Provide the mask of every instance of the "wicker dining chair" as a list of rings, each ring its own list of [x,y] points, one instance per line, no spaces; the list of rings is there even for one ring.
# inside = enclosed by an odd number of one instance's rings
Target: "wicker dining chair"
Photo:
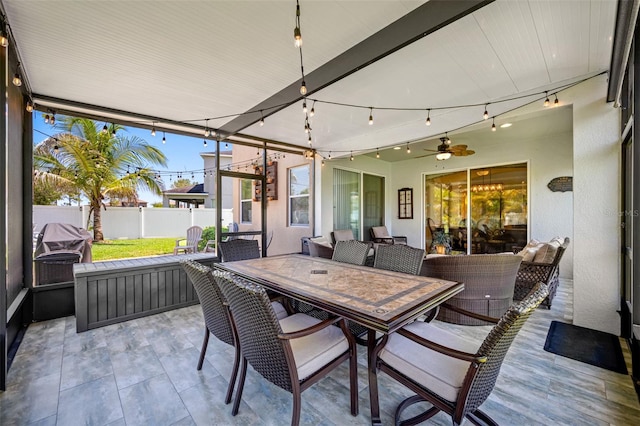
[[[237,375],[240,358],[240,352],[238,348],[236,335],[229,316],[228,308],[225,304],[225,300],[215,280],[215,276],[223,276],[227,274],[213,269],[192,260],[186,259],[180,261],[181,266],[191,281],[199,299],[205,323],[205,333],[197,366],[197,370],[201,370],[203,365],[208,345],[210,333],[220,340],[236,348],[234,364],[225,399],[227,405],[231,400],[232,394]],[[279,319],[288,315],[283,305],[276,301],[272,303],[273,309]]]
[[[192,260],[182,260],[180,264],[195,288],[202,309],[205,325],[205,331],[204,338],[197,367],[197,370],[201,370],[204,361],[209,339],[209,335],[212,333],[221,341],[235,347],[235,357],[234,364],[225,399],[227,405],[231,400],[233,390],[237,375],[240,358],[240,352],[236,341],[236,337],[229,316],[228,309],[224,304],[224,298],[215,282],[214,276],[223,274],[218,271],[214,272],[208,267]]]
[[[377,370],[384,372],[416,393],[399,404],[395,414],[395,425],[416,424],[425,421],[441,411],[451,416],[454,425],[460,425],[465,418],[477,425],[498,425],[492,418],[478,408],[487,399],[494,387],[503,361],[511,344],[527,319],[549,293],[545,283],[538,283],[532,292],[521,302],[513,306],[498,320],[494,320],[495,325],[478,348],[461,336],[427,323],[415,321],[390,336],[386,335],[372,355],[373,363],[371,393],[372,404],[378,404],[377,385]],[[401,422],[402,412],[412,405],[424,401],[433,405],[424,412]]]
[[[393,245],[381,245],[377,247],[375,255],[374,268],[382,269],[397,272],[419,275],[421,270],[425,252],[421,249],[402,244],[397,244]]]
[[[322,321],[304,314],[298,313],[278,321],[264,288],[234,275],[216,277],[217,282],[230,307],[232,321],[235,326],[240,343],[242,360],[239,381],[232,414],[237,414],[241,400],[247,369],[247,362],[267,380],[293,394],[292,426],[300,423],[301,393],[348,359],[350,366],[350,392],[351,414],[356,416],[358,411],[357,360],[355,342],[348,332],[343,318],[333,318]],[[338,323],[339,328],[332,325]]]
[[[354,240],[350,240],[348,241],[337,241],[335,245],[332,257],[332,260],[344,263],[347,263],[357,265],[364,265],[371,249],[371,245],[367,243]]]
[[[260,248],[257,240],[235,239],[218,243],[222,263],[223,262],[227,262],[251,259],[260,258]]]

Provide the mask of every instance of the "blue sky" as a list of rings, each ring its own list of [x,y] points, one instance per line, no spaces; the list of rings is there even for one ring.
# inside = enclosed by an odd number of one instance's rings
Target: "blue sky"
[[[149,130],[130,127],[126,129],[128,134],[140,137],[161,150],[167,158],[167,168],[155,167],[153,169],[169,171],[183,171],[183,178],[192,180],[190,171],[203,169],[203,161],[199,154],[203,152],[210,152],[215,151],[215,141],[208,140],[208,147],[203,147],[203,139],[166,133],[166,143],[162,144],[163,132],[157,131],[156,136],[152,137]],[[33,122],[34,130],[33,139],[35,145],[48,137],[60,132],[58,128],[44,123],[44,113],[34,111]],[[152,203],[162,201],[162,197],[142,190],[139,194],[140,199]],[[169,180],[169,176],[162,176],[166,189],[172,186]],[[195,181],[202,184],[203,178],[202,173],[195,175]],[[171,178],[176,179],[175,173]]]

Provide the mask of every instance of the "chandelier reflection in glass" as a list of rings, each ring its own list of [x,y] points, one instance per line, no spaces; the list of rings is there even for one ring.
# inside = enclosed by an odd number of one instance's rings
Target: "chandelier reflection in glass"
[[[482,184],[476,185],[471,185],[471,192],[496,191],[503,191],[503,183],[491,183],[491,177],[490,170],[480,170],[475,173],[479,176],[482,176],[482,180],[483,180]],[[484,179],[488,174],[489,176],[489,184],[485,184]]]

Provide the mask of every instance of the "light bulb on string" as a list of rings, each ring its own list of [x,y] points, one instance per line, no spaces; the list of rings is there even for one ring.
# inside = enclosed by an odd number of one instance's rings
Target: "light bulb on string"
[[[13,78],[12,81],[12,82],[15,86],[20,87],[22,84],[22,80],[19,73],[15,73]]]
[[[32,101],[30,99],[26,104],[26,111],[30,113],[32,113],[34,109],[34,105]]]
[[[407,142],[406,150],[407,154],[410,154],[411,152],[410,148],[408,143]]]
[[[306,84],[304,79],[303,78],[300,89],[300,94],[304,96],[305,95],[307,94],[307,89]]]
[[[6,25],[4,22],[2,25],[2,30],[0,33],[0,45],[5,48],[8,47],[9,43],[8,34],[6,30]]]
[[[48,122],[52,125],[55,125],[55,121],[56,121],[55,117],[55,113],[50,116],[50,121]]]
[[[451,141],[449,137],[448,136],[448,132],[445,132],[445,143],[448,145],[452,144],[451,143]]]
[[[116,137],[116,128],[114,123],[112,123],[112,137]]]
[[[162,143],[165,144],[166,142],[166,136],[164,131],[163,134]]]
[[[352,151],[351,150],[350,157],[350,161],[354,161],[354,159]]]
[[[489,118],[489,114],[487,110],[487,108],[488,104],[485,105],[485,110],[483,115],[483,119],[486,120]]]
[[[210,136],[211,134],[211,133],[208,126],[208,122],[209,120],[207,119],[205,124],[205,128],[204,135],[205,138]]]
[[[207,140],[205,139],[203,139],[203,146],[206,147],[207,147]]]
[[[260,113],[261,117],[259,123],[260,126],[262,127],[264,124],[264,119],[262,110],[260,110]]]
[[[430,126],[431,125],[430,114],[430,109],[426,110],[428,111],[427,117],[425,122],[426,126]]]
[[[548,96],[548,92],[546,90],[545,93],[546,98],[543,105],[545,106],[543,107],[548,107],[550,103]]]
[[[45,114],[44,117],[44,123],[47,124],[49,123],[50,118],[48,114]]]
[[[495,132],[497,129],[495,123],[495,116],[492,121],[493,121],[491,131]]]
[[[380,157],[379,151],[377,147],[376,149],[376,158],[379,159]]]
[[[307,112],[307,107],[306,100],[303,100],[303,107],[302,109],[304,114],[308,113]]]
[[[300,48],[302,45],[302,39],[300,27],[300,10],[299,1],[297,0],[296,3],[296,15],[295,19],[294,38],[294,43],[295,47]]]
[[[325,162],[324,158],[321,162],[321,165],[324,166],[325,166]]]
[[[108,127],[106,123],[105,123],[102,129],[102,133],[105,134],[108,132]]]
[[[57,144],[55,145],[54,146],[54,150],[53,148],[54,154],[58,154],[59,150],[59,146]]]
[[[328,158],[328,160],[331,160],[331,151],[329,151]]]
[[[369,125],[373,125],[373,117],[372,115],[373,107],[370,107],[370,112],[369,121]]]
[[[554,94],[555,98],[554,103],[554,107],[560,106],[559,105],[559,101],[557,95],[558,94]]]
[[[315,115],[315,101],[314,99],[311,110],[310,111],[309,116],[312,117]]]
[[[155,122],[152,126],[151,132],[151,136],[154,137],[156,136]]]

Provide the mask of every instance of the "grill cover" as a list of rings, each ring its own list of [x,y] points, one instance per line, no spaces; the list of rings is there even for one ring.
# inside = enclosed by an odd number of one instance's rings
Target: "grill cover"
[[[76,227],[70,224],[62,223],[50,223],[45,224],[38,236],[36,248],[34,255],[36,259],[43,255],[48,255],[62,250],[67,251],[76,251],[80,253],[80,262],[85,263],[91,263],[92,259],[91,250],[92,238],[88,231],[82,228]]]

